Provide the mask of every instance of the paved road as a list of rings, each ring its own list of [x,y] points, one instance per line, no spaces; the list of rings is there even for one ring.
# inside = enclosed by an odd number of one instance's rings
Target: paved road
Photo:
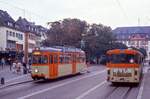
[[[90,73],[62,78],[60,79],[48,81],[30,82],[25,83],[12,86],[3,88],[0,88],[0,99],[148,99],[149,96],[150,98],[150,87],[149,89],[150,83],[150,74],[149,70],[148,72],[145,72],[144,78],[142,81],[141,85],[132,87],[131,85],[115,85],[115,86],[110,83],[106,81],[106,70],[105,66],[91,66],[89,69]],[[25,79],[27,79],[27,77],[23,77],[19,79],[19,81]],[[28,74],[28,79],[32,80],[31,79],[30,76]],[[147,67],[146,71],[149,69]]]

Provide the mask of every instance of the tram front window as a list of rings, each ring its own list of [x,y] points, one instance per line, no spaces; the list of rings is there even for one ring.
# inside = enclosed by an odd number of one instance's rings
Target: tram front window
[[[48,59],[47,56],[38,55],[34,55],[36,56],[33,56],[32,61],[33,64],[47,64],[48,63]]]
[[[128,54],[113,54],[109,56],[109,62],[114,63],[137,63],[138,59],[137,59],[136,55]]]

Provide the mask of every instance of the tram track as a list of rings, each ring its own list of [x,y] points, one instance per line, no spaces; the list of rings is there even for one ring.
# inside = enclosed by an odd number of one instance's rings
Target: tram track
[[[120,90],[121,87],[117,86],[118,87],[115,87],[106,94],[103,99],[113,99],[114,98],[113,95],[118,93],[115,92],[118,90]],[[132,89],[132,87],[128,87],[128,89],[124,92],[122,94],[118,99],[127,99],[129,94]],[[116,97],[115,99],[117,99]]]
[[[132,87],[127,88],[129,89],[123,94],[125,95],[122,95],[121,99],[127,99],[129,94],[132,89]]]
[[[118,90],[116,89],[120,87],[115,87],[105,95],[103,99],[109,99],[109,98],[113,93],[115,90]]]

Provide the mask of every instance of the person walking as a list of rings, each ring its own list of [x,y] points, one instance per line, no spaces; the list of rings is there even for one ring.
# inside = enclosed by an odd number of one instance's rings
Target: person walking
[[[12,71],[12,65],[11,58],[8,58],[8,64],[10,67],[10,71]]]
[[[24,61],[23,63],[23,74],[27,74],[27,69],[28,71],[26,63]]]
[[[12,67],[12,71],[13,73],[17,73],[16,68],[16,62],[13,62]]]
[[[22,64],[19,62],[17,62],[17,74],[21,74],[21,70]]]
[[[5,63],[5,59],[3,57],[1,60],[2,66],[2,70],[4,67]]]

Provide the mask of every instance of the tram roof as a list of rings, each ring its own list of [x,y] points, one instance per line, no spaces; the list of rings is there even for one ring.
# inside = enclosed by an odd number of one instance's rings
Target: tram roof
[[[66,47],[57,46],[53,47],[42,47],[38,50],[43,51],[57,52],[83,52],[84,54],[84,51],[78,48],[72,48]]]
[[[138,53],[138,54],[143,55],[142,53],[136,50],[132,49],[113,49],[115,50],[111,50],[107,51],[107,54],[119,54],[123,53],[128,54],[134,54],[134,55]]]

